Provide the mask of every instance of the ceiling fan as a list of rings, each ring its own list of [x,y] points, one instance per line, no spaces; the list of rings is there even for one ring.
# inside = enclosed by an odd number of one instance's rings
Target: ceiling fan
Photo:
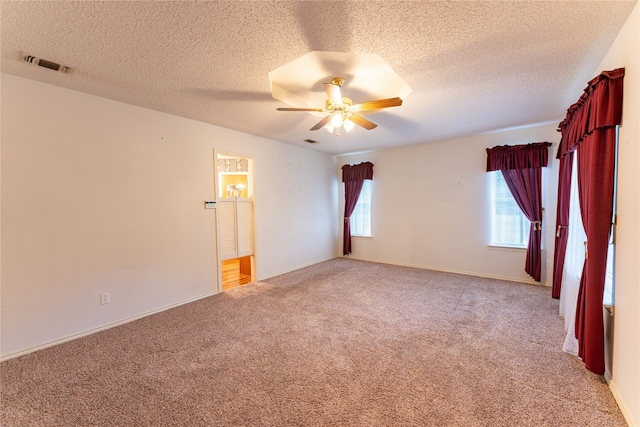
[[[331,133],[335,133],[336,136],[340,136],[340,128],[344,127],[346,131],[351,130],[356,124],[368,130],[374,129],[378,125],[356,113],[364,111],[368,111],[398,106],[402,105],[402,99],[397,97],[366,102],[357,104],[353,104],[351,99],[342,96],[341,92],[341,88],[344,83],[344,78],[338,77],[332,79],[331,83],[323,83],[324,88],[328,98],[326,101],[324,108],[277,108],[278,111],[291,111],[324,112],[329,114],[321,120],[309,130],[315,131],[323,127]]]

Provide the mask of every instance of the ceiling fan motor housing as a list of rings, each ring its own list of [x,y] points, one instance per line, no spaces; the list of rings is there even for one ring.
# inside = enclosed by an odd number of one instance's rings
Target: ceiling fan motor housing
[[[346,97],[342,97],[342,104],[333,104],[329,98],[325,103],[325,110],[329,112],[347,112],[351,111],[351,107],[353,106],[351,99]]]

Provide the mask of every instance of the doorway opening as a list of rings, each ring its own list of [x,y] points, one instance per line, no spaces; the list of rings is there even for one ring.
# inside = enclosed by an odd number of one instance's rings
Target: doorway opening
[[[251,282],[251,257],[246,257],[223,260],[221,265],[222,275],[222,289],[225,290],[230,289],[234,287],[243,285]]]
[[[220,290],[225,290],[248,283],[254,280],[255,274],[253,227],[253,159],[243,157],[221,154],[216,154],[218,229],[218,246],[220,265]]]

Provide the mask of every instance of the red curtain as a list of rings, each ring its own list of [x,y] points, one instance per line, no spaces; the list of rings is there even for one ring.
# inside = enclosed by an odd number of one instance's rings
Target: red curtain
[[[578,182],[581,216],[587,239],[585,250],[585,262],[581,279],[576,310],[575,334],[579,344],[579,354],[588,369],[595,373],[604,374],[604,344],[603,310],[602,305],[606,272],[607,254],[613,211],[614,176],[615,164],[615,126],[601,129],[597,129],[583,140],[578,149]]]
[[[343,255],[351,254],[351,241],[350,218],[357,203],[365,179],[373,179],[373,164],[370,162],[364,162],[356,165],[344,165],[342,168],[342,179],[345,185],[345,206],[344,221],[343,244]]]
[[[541,281],[541,245],[542,223],[541,178],[541,168],[547,166],[548,158],[548,148],[552,144],[547,142],[510,146],[498,146],[487,150],[487,171],[501,170],[506,183],[513,197],[523,213],[531,223],[529,239],[526,256],[525,271],[537,281]]]
[[[568,109],[567,117],[560,123],[559,130],[563,133],[558,155],[561,158],[578,147],[578,188],[580,201],[581,215],[587,238],[585,249],[585,261],[577,301],[575,331],[579,344],[579,354],[588,370],[600,375],[604,374],[604,334],[602,302],[606,270],[607,252],[612,220],[615,164],[615,126],[621,124],[624,68],[604,72],[590,81],[579,101]]]
[[[596,129],[614,126],[621,124],[622,110],[623,79],[625,72],[624,67],[610,71],[604,71],[597,77],[591,80],[580,99],[568,109],[566,119],[558,125],[562,136],[557,157],[560,158],[575,149],[584,139],[588,135]]]
[[[556,233],[554,253],[554,263],[552,293],[552,297],[556,299],[560,299],[562,277],[568,236],[568,229],[571,181],[573,158],[573,152],[569,152],[560,159],[559,172],[558,187],[556,221]]]
[[[541,197],[541,168],[528,168],[526,169],[513,169],[501,171],[508,187],[516,202],[524,214],[531,223],[526,256],[525,271],[537,281],[541,281],[541,224],[542,220]]]

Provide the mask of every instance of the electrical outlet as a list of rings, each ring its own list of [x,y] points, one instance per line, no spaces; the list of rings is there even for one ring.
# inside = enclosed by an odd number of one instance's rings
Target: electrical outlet
[[[552,261],[546,261],[546,267],[547,269],[551,269],[553,268],[553,264]]]
[[[107,293],[101,293],[100,296],[100,304],[102,305],[111,303],[110,302],[110,293],[106,292]]]

